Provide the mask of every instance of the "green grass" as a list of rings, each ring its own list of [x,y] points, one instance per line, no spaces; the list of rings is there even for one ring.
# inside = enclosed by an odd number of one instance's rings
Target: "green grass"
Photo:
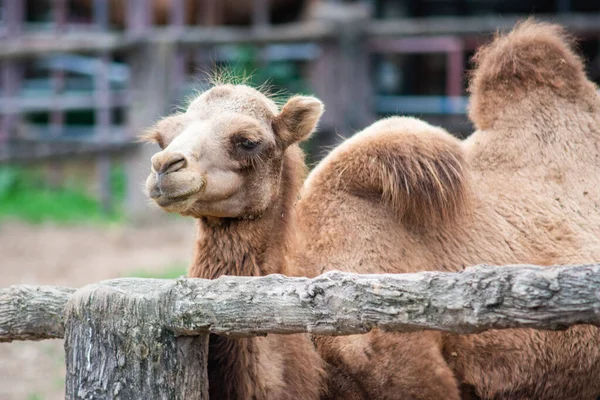
[[[187,265],[175,264],[165,268],[164,270],[160,271],[153,272],[145,270],[134,271],[133,273],[129,273],[128,277],[146,278],[167,279],[175,279],[181,276],[185,276],[187,273]]]
[[[16,167],[0,167],[0,221],[11,219],[22,220],[33,223],[39,223],[49,221],[64,223],[91,222],[108,222],[121,220],[120,203],[124,196],[124,172],[116,167],[112,172],[111,181],[117,210],[106,214],[98,200],[87,194],[80,183],[73,182],[60,188],[51,188],[46,185],[40,172],[35,170]]]

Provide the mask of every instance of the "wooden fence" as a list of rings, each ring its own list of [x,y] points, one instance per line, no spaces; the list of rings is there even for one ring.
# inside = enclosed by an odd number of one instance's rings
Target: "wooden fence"
[[[315,278],[292,278],[276,275],[253,278],[228,276],[213,280],[179,278],[175,280],[147,279],[117,279],[90,285],[78,290],[60,287],[20,285],[0,290],[0,341],[64,338],[66,355],[66,399],[117,398],[124,399],[155,398],[184,399],[191,393],[204,399],[208,398],[206,362],[208,333],[238,337],[309,332],[316,335],[347,335],[364,333],[374,329],[403,332],[432,329],[456,333],[476,333],[491,329],[524,328],[560,330],[576,324],[600,325],[600,265],[545,267],[523,265],[498,267],[482,265],[457,273],[434,272],[371,275],[331,272]]]
[[[328,107],[313,146],[320,148],[334,144],[338,135],[346,136],[372,122],[377,114],[398,113],[460,117],[460,121],[442,121],[451,130],[469,129],[465,120],[464,73],[467,55],[497,29],[510,28],[521,16],[475,17],[437,17],[384,20],[373,18],[367,6],[371,1],[350,3],[322,0],[321,12],[297,23],[270,25],[265,0],[254,0],[253,25],[246,27],[184,25],[183,0],[172,0],[168,24],[161,27],[152,25],[150,0],[127,0],[124,29],[112,29],[109,23],[109,1],[91,0],[93,11],[89,23],[74,23],[68,20],[67,0],[50,1],[52,22],[42,26],[28,23],[24,16],[24,2],[20,0],[3,0],[0,27],[0,163],[36,161],[41,158],[95,156],[103,201],[110,204],[110,165],[113,158],[127,151],[127,209],[132,215],[148,208],[138,186],[147,172],[149,150],[133,142],[134,134],[169,111],[195,79],[185,68],[192,63],[196,71],[205,70],[216,49],[226,45],[246,44],[255,47],[261,63],[274,58],[302,62],[310,86]],[[380,55],[418,54],[437,53],[445,56],[445,93],[435,96],[408,96],[376,95],[369,60]],[[599,14],[564,13],[550,16],[538,15],[542,19],[552,19],[580,37],[598,37],[600,33]],[[24,86],[23,72],[33,61],[44,61],[50,68],[50,87],[42,97]],[[74,110],[92,110],[95,124],[87,134],[66,129],[65,114]],[[68,90],[69,74],[82,72],[69,70],[70,61],[82,56],[88,57],[77,61],[93,81],[89,90],[82,92]],[[41,111],[50,113],[48,125],[43,127],[23,123],[23,114]],[[209,14],[216,3],[212,0],[200,14]],[[115,111],[124,111],[123,122],[115,119]]]

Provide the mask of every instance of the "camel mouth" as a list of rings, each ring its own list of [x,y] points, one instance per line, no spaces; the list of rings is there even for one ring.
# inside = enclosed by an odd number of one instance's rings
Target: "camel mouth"
[[[165,208],[175,204],[184,202],[189,200],[193,196],[199,193],[204,185],[200,185],[199,187],[189,190],[184,193],[180,193],[172,194],[162,192],[159,188],[155,188],[155,193],[158,192],[156,196],[151,196],[157,205],[163,208]]]
[[[174,198],[166,197],[162,197],[155,199],[155,201],[159,206],[164,208],[183,201],[187,200],[190,196],[179,196]]]

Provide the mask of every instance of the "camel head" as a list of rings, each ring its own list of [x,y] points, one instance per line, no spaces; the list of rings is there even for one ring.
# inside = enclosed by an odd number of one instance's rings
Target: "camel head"
[[[196,217],[245,218],[261,214],[277,199],[281,181],[284,152],[290,147],[308,138],[313,131],[323,111],[323,104],[314,97],[293,96],[280,110],[274,102],[261,92],[248,86],[225,84],[216,86],[197,97],[183,113],[166,117],[145,133],[143,138],[157,143],[162,149],[151,157],[151,172],[146,182],[147,195],[163,210]]]

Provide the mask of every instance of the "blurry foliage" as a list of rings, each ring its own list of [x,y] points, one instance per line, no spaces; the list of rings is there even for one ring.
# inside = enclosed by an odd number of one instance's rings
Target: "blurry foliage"
[[[122,167],[116,166],[111,172],[111,182],[113,197],[115,204],[115,211],[108,213],[104,212],[99,201],[87,193],[82,182],[69,182],[61,187],[55,188],[49,186],[45,179],[42,171],[38,169],[12,166],[2,166],[0,170],[0,221],[10,219],[17,219],[35,223],[50,221],[62,223],[91,222],[107,222],[120,220],[122,216],[120,206],[125,194],[125,175]]]

